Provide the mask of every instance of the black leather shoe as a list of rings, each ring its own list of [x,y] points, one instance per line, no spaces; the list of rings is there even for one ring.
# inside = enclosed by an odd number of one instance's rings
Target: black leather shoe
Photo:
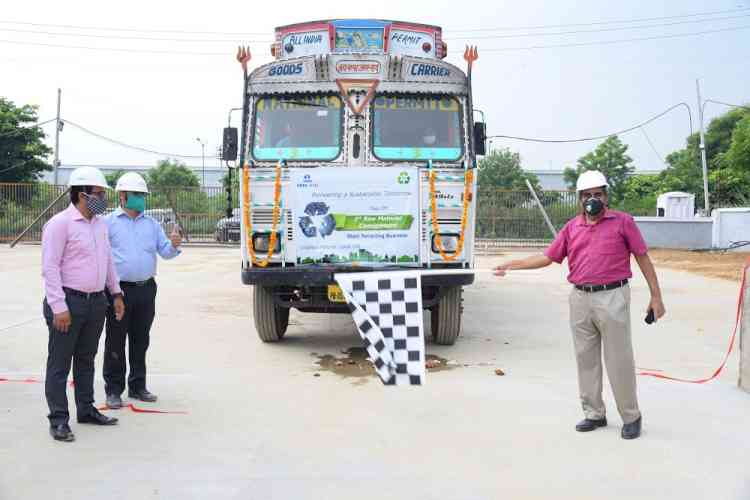
[[[154,402],[158,399],[156,395],[149,392],[147,389],[137,390],[138,391],[128,390],[128,397],[133,399],[137,399],[141,401],[148,402]]]
[[[87,415],[79,415],[77,419],[79,423],[84,424],[92,424],[105,426],[108,425],[116,425],[119,419],[115,418],[109,417],[101,413],[93,407],[92,412]]]
[[[68,424],[59,424],[57,425],[52,425],[50,428],[50,434],[54,439],[58,441],[68,442],[72,442],[76,439],[70,428]]]
[[[622,427],[621,435],[623,439],[629,440],[638,438],[641,433],[641,426],[642,420],[640,416],[636,421],[626,424]]]
[[[587,418],[579,422],[576,426],[576,431],[581,432],[589,432],[594,430],[598,428],[607,426],[607,422],[606,417],[599,419],[589,419]]]
[[[108,394],[106,398],[106,404],[108,408],[113,409],[120,409],[122,406],[122,401],[120,396],[115,394]]]

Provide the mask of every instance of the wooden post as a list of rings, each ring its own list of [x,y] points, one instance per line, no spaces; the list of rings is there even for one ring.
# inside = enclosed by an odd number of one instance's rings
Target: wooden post
[[[750,267],[745,269],[745,288],[743,291],[743,306],[740,333],[740,356],[739,379],[738,385],[744,390],[750,392]]]

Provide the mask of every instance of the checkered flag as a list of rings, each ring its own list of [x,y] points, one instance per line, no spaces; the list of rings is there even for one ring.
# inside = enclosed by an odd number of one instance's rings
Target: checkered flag
[[[421,284],[419,272],[409,271],[387,271],[382,272],[350,273],[335,274],[335,278],[342,290],[360,334],[363,339],[370,359],[384,384],[391,385],[420,385],[424,383],[425,375],[425,356],[422,315]]]

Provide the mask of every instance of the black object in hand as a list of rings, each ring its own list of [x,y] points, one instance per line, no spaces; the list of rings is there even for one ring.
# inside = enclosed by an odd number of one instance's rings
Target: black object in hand
[[[656,321],[655,316],[653,309],[649,309],[647,315],[645,319],[645,321],[647,324],[651,324],[655,322]]]

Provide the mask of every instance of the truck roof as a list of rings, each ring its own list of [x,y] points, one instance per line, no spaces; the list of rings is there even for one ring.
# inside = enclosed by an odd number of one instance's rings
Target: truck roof
[[[438,26],[402,21],[374,19],[331,19],[291,24],[275,28],[275,42],[272,46],[272,53],[276,59],[289,59],[303,56],[337,54],[364,54],[402,56],[408,56],[437,59],[444,59],[447,53],[447,46],[442,40],[442,28]]]

